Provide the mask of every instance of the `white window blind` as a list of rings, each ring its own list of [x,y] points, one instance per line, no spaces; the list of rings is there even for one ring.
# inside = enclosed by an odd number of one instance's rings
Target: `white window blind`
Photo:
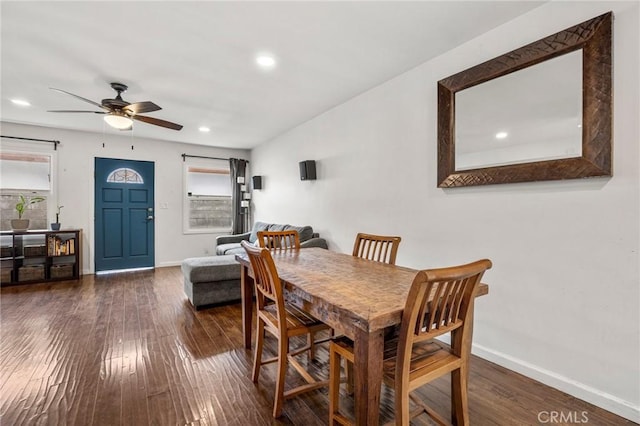
[[[218,169],[190,166],[188,166],[187,177],[187,193],[193,196],[231,196],[231,192],[230,173],[228,169]]]
[[[51,188],[50,175],[51,177],[51,156],[32,153],[14,153],[2,152],[0,155],[0,188],[5,189],[25,190],[34,191],[49,191]]]

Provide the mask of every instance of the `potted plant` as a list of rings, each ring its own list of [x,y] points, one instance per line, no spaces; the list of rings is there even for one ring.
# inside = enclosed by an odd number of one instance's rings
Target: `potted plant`
[[[55,223],[51,223],[51,229],[55,231],[59,230],[61,225],[59,221],[59,217],[60,211],[64,206],[57,206],[56,220]]]
[[[16,203],[15,208],[18,214],[18,219],[11,219],[11,225],[13,230],[18,230],[20,231],[27,230],[29,226],[29,219],[21,219],[26,209],[31,205],[46,200],[42,197],[38,196],[26,197],[19,193],[19,201]]]

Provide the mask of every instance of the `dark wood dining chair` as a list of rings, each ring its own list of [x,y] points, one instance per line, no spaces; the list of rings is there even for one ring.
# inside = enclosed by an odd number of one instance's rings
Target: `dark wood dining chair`
[[[362,233],[358,233],[354,245],[353,252],[353,256],[384,263],[395,264],[398,248],[402,238],[398,236],[384,236]]]
[[[278,362],[274,400],[273,418],[281,416],[284,400],[328,385],[328,381],[319,381],[313,378],[294,357],[310,349],[309,345],[293,350],[289,350],[289,342],[292,337],[312,334],[330,328],[308,314],[285,302],[283,296],[284,290],[270,251],[265,248],[258,248],[243,240],[242,245],[247,253],[253,270],[256,293],[257,311],[257,326],[255,351],[252,378],[253,382],[257,383],[261,366],[269,363]],[[265,330],[278,339],[278,350],[277,357],[262,360]],[[308,383],[285,391],[285,378],[289,363]]]
[[[284,250],[289,249],[300,249],[300,240],[298,231],[294,230],[286,230],[284,231],[259,231],[257,234],[259,245],[261,247],[267,248],[271,250],[276,249],[280,249]]]
[[[399,336],[385,342],[384,367],[384,383],[395,390],[395,424],[407,426],[412,418],[425,412],[440,425],[451,424],[432,409],[410,393],[414,390],[447,373],[451,373],[452,422],[457,425],[469,425],[468,404],[468,386],[469,362],[472,339],[474,298],[483,273],[493,265],[489,260],[485,259],[465,265],[420,271],[414,279],[403,312]],[[352,423],[339,409],[340,362],[342,357],[353,363],[354,357],[353,344],[347,337],[340,337],[330,343],[330,355],[329,423],[347,425]],[[447,345],[434,338],[451,332],[451,344]],[[415,403],[418,408],[410,413],[409,399]]]

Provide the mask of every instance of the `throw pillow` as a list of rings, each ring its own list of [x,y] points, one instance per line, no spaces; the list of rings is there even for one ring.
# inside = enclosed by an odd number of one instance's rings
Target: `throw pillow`
[[[250,244],[251,243],[255,243],[257,240],[257,232],[262,231],[267,231],[269,227],[269,223],[259,222],[258,221],[254,223],[249,239]]]
[[[300,226],[286,225],[284,230],[295,230],[298,232],[300,241],[301,243],[308,240],[312,238],[313,232],[313,230],[311,226]]]

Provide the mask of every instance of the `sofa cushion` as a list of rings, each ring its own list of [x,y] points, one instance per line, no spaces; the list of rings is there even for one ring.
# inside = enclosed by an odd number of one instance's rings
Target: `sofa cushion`
[[[258,221],[254,223],[249,239],[250,244],[251,243],[255,243],[257,240],[257,232],[262,231],[268,230],[270,225],[270,224]]]
[[[216,247],[216,255],[220,256],[221,255],[234,255],[240,253],[245,253],[244,249],[240,243],[230,243],[226,244],[220,245]],[[257,240],[253,245],[258,246],[259,244]]]
[[[271,224],[268,226],[268,230],[271,231],[284,231],[285,229],[288,225],[284,224]]]
[[[239,264],[235,259],[235,255],[227,255],[225,256],[217,256],[190,258],[184,259],[181,266],[182,271],[185,277],[192,283],[209,282],[230,280],[239,279],[241,270]]]
[[[225,244],[221,244],[216,246],[216,255],[224,255],[229,253],[226,253],[230,250],[242,246],[238,243],[229,243]]]
[[[227,250],[226,250],[225,254],[228,255],[234,255],[234,258],[236,254],[243,254],[247,252],[245,250],[241,245],[237,244],[236,246]]]
[[[313,232],[313,230],[311,226],[300,226],[286,225],[284,229],[285,230],[295,230],[298,232],[299,236],[300,242],[303,242],[308,240],[312,238]]]

